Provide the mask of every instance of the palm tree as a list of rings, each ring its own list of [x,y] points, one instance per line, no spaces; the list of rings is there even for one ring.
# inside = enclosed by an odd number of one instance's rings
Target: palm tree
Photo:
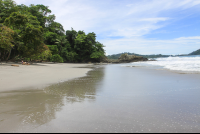
[[[59,54],[60,54],[62,47],[65,47],[63,45],[67,43],[67,40],[65,36],[60,36],[58,40],[57,38],[55,43],[59,45],[57,46],[60,47]]]

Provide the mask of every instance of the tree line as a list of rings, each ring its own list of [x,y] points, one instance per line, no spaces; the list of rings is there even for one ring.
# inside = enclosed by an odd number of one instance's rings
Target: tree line
[[[158,54],[144,55],[133,53],[127,52],[123,52],[125,53],[122,53],[110,55],[107,56],[108,59],[117,59],[123,54],[127,53],[128,55],[132,55],[141,56],[145,58],[155,58],[164,57],[168,57],[172,55],[166,55]]]
[[[15,1],[11,0],[0,0],[0,60],[22,60],[20,59],[35,61],[41,61],[64,62],[99,62],[105,55],[104,45],[96,40],[96,34],[93,32],[87,34],[82,30],[77,31],[73,29],[65,31],[62,25],[55,21],[56,15],[50,15],[51,11],[48,6],[42,5],[33,5],[27,6],[22,4],[18,6]]]

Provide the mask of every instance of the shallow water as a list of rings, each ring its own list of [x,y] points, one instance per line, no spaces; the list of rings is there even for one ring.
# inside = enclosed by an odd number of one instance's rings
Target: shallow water
[[[88,76],[50,86],[42,90],[24,90],[5,92],[0,92],[0,132],[153,132],[200,132],[200,76],[199,74],[181,74],[172,72],[165,70],[156,70],[151,68],[131,67],[127,67],[119,65],[107,65],[105,66],[98,66],[94,70],[89,72]]]

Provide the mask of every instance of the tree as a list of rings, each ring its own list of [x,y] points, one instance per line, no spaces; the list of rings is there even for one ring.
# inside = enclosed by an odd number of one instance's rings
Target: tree
[[[86,42],[87,35],[84,35],[86,34],[82,31],[79,31],[77,36],[75,40],[74,51],[78,54],[78,58],[77,56],[79,62],[83,61],[88,60],[89,55],[87,55],[89,45],[88,47],[88,44]]]
[[[64,44],[68,43],[67,38],[66,40],[65,36],[60,36],[59,39],[56,39],[57,42],[55,43],[58,45],[59,49],[59,53],[57,54],[60,54],[62,49],[64,46]]]
[[[66,33],[66,38],[69,42],[71,48],[70,52],[73,52],[75,54],[73,58],[75,62],[76,61],[80,62],[95,61],[100,61],[101,57],[103,57],[105,52],[104,48],[103,50],[104,45],[96,41],[96,34],[93,32],[86,35],[84,31],[80,31],[76,32],[73,28],[71,30],[67,30]]]
[[[0,53],[0,57],[4,57],[6,56],[5,54],[8,53],[7,59],[6,59],[7,61],[10,56],[11,50],[13,47],[14,46],[13,41],[13,37],[14,31],[11,29],[5,26],[1,25],[0,26],[0,51],[1,49]],[[3,56],[2,52],[4,52],[4,54]]]
[[[49,6],[45,6],[41,4],[36,5],[32,4],[31,4],[29,8],[29,12],[34,16],[36,16],[38,21],[39,21],[41,26],[44,28],[45,28],[45,24],[48,23],[50,23],[54,21],[55,19],[55,15],[52,15],[48,16],[51,12],[51,10],[47,7]]]
[[[44,50],[41,54],[37,55],[33,55],[32,54],[31,59],[36,60],[40,60],[44,61],[45,59],[45,61],[51,58],[52,56],[52,54],[48,46],[46,45],[44,45],[45,51]]]
[[[65,31],[63,27],[60,23],[56,22],[51,22],[53,23],[48,24],[46,28],[48,29],[48,31],[58,34],[59,36],[63,36]]]
[[[22,56],[27,57],[31,57],[31,55],[34,55],[42,53],[42,52],[46,50],[44,49],[43,36],[43,28],[38,24],[40,24],[36,17],[31,15],[30,13],[26,13],[26,14],[18,12],[13,12],[4,22],[5,25],[8,26],[15,31],[15,39],[22,43],[17,44],[18,46],[18,51],[20,51]]]
[[[45,43],[49,45],[55,45],[57,41],[55,41],[61,37],[59,36],[64,36],[64,34],[65,36],[63,27],[60,23],[54,22],[50,23],[52,24],[46,25],[48,26],[44,29],[44,33]]]
[[[52,62],[63,62],[63,59],[60,55],[56,54],[52,56],[51,59]]]
[[[58,54],[58,49],[57,45],[47,45],[53,55]]]
[[[99,60],[105,56],[105,50],[102,48],[104,47],[103,44],[99,43],[101,42],[96,42],[93,47],[93,51],[91,55],[90,56],[91,58],[97,61],[101,61]]]
[[[67,30],[66,33],[66,38],[69,42],[71,46],[72,50],[73,49],[75,44],[75,40],[77,36],[77,32],[75,30],[74,31],[72,27],[71,30]]]
[[[16,12],[18,10],[16,4],[16,2],[12,0],[0,0],[0,23],[3,23],[6,18],[9,17],[12,12]]]
[[[33,5],[27,6],[22,4],[18,5],[12,0],[0,0],[0,24],[3,23],[0,30],[1,37],[0,38],[0,53],[1,59],[7,59],[15,57],[19,58],[27,58],[37,60],[37,59],[42,60],[48,59],[52,61],[69,62],[78,62],[95,61],[99,61],[100,57],[104,54],[103,44],[96,41],[96,35],[94,32],[86,34],[84,31],[77,31],[73,29],[65,31],[63,27],[60,23],[54,21],[56,17],[54,14],[50,15],[51,11],[48,6],[42,5]]]
[[[55,45],[56,43],[55,44],[57,37],[58,39],[58,35],[57,34],[53,32],[48,31],[44,33],[44,40],[45,44],[51,45]]]

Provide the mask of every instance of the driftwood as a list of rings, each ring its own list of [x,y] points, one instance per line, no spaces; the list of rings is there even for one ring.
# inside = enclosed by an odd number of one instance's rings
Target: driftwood
[[[11,66],[19,67],[19,65],[12,64]]]

